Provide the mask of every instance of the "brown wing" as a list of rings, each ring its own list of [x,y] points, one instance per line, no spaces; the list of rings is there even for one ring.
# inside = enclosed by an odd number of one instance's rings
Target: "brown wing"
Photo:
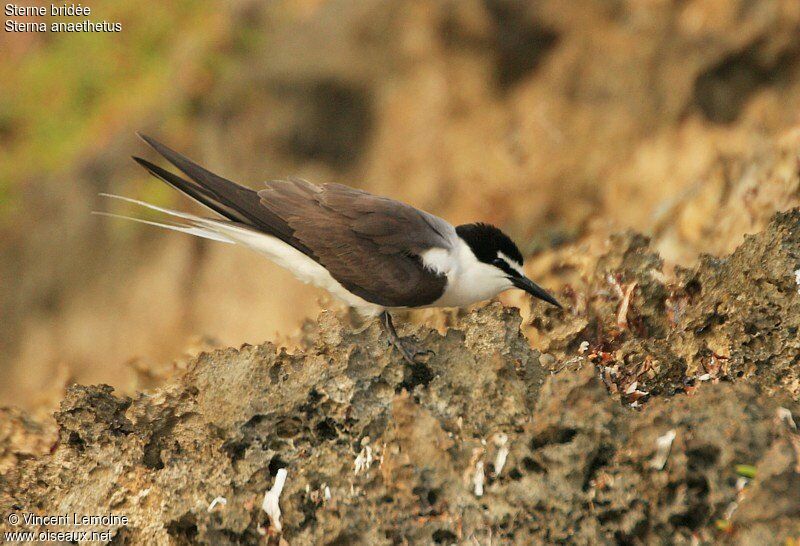
[[[349,290],[370,302],[388,307],[419,306],[431,303],[440,296],[445,285],[445,279],[423,268],[419,255],[424,250],[436,247],[449,248],[456,236],[454,228],[439,218],[399,202],[379,197],[341,185],[333,184],[320,187],[298,179],[270,182],[264,190],[257,192],[214,174],[148,136],[140,135],[155,150],[188,176],[188,181],[142,159],[134,159],[154,175],[233,222],[275,236],[325,266],[336,280]]]
[[[430,248],[450,248],[454,235],[453,228],[443,220],[403,203],[337,184],[318,186],[302,180],[292,179],[268,182],[266,188],[258,193],[263,207],[286,222],[292,228],[294,237],[313,252],[313,257],[327,269],[336,280],[349,290],[367,301],[388,307],[415,307],[430,304],[441,296],[447,279],[423,267],[419,254]]]

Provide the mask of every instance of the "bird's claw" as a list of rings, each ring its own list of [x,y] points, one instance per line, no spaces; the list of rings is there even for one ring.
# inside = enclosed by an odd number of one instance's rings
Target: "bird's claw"
[[[421,350],[414,344],[410,342],[403,342],[397,334],[392,322],[391,317],[388,313],[383,311],[381,324],[384,330],[388,335],[390,344],[394,346],[401,354],[404,360],[413,365],[426,363],[427,358],[436,354],[432,351],[427,349]]]
[[[416,346],[412,344],[410,348],[411,358],[411,363],[416,364],[422,364],[426,363],[431,357],[436,355],[433,350],[427,349],[421,349]]]
[[[435,356],[436,354],[433,350],[427,349],[417,349],[415,352],[414,356],[417,357],[425,357],[429,358]]]
[[[435,356],[435,352],[429,349],[420,349],[415,344],[408,342],[401,342],[393,344],[398,350],[405,361],[413,365],[426,363],[430,357]]]

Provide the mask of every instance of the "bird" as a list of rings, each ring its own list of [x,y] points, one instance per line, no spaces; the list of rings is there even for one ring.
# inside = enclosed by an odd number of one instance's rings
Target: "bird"
[[[399,338],[390,313],[402,310],[435,307],[462,307],[491,298],[514,287],[561,309],[561,304],[547,291],[528,278],[523,271],[523,255],[510,237],[491,224],[479,222],[453,226],[444,219],[402,202],[337,183],[316,184],[294,177],[269,181],[258,191],[223,178],[150,137],[137,133],[139,137],[183,175],[178,175],[140,157],[131,157],[149,173],[202,205],[218,216],[210,218],[170,209],[125,196],[103,193],[104,197],[122,200],[164,214],[166,219],[160,222],[105,212],[97,214],[127,219],[224,243],[241,245],[257,252],[289,271],[301,281],[323,288],[368,320],[378,319],[390,342],[407,362],[414,364],[429,352]]]

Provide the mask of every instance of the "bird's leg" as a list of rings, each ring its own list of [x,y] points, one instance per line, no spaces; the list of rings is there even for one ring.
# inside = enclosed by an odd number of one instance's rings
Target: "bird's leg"
[[[420,350],[412,344],[408,343],[404,344],[396,331],[390,314],[386,310],[380,314],[380,324],[389,337],[392,344],[401,354],[404,359],[411,364],[418,364],[416,357],[422,356],[428,354],[434,354],[429,350]]]
[[[389,337],[391,343],[401,354],[404,359],[411,364],[416,364],[413,354],[405,347],[395,329],[391,316],[387,311],[383,311],[380,317],[382,327]]]

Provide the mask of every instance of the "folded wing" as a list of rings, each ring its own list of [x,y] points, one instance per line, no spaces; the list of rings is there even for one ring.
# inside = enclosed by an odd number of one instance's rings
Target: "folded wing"
[[[298,240],[312,249],[319,262],[347,289],[368,301],[388,307],[416,307],[430,304],[441,296],[447,279],[423,267],[420,254],[431,248],[451,248],[455,235],[454,229],[445,221],[403,203],[337,184],[318,186],[299,179],[292,179],[270,182],[259,194],[263,206],[287,222]]]
[[[152,174],[234,223],[279,239],[325,267],[334,279],[347,289],[367,301],[384,307],[417,307],[433,303],[443,292],[447,279],[425,268],[419,255],[430,248],[452,248],[456,236],[454,228],[444,220],[403,203],[337,184],[317,185],[295,178],[268,182],[265,189],[257,192],[214,174],[151,138],[141,136],[145,141],[190,179],[186,180],[142,159],[134,158]]]

